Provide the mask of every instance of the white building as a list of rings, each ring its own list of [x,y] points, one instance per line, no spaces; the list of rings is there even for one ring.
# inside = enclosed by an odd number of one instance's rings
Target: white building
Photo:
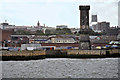
[[[76,43],[76,41],[72,38],[51,38],[52,43]]]
[[[37,49],[41,49],[42,48],[41,44],[21,44],[21,50],[28,50],[26,49],[30,48],[34,50]]]

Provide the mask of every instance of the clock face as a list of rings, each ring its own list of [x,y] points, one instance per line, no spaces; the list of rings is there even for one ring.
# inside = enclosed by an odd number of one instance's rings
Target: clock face
[[[85,29],[85,25],[84,26],[83,24],[82,29]]]
[[[83,50],[85,46],[85,43],[81,43],[81,46]]]
[[[81,43],[82,48],[84,45],[84,43]]]
[[[89,49],[89,43],[84,42],[82,43],[81,44],[81,48],[84,49]]]

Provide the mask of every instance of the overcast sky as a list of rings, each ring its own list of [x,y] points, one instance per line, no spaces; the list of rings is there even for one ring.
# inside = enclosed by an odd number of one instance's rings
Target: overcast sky
[[[110,26],[117,26],[118,24],[118,1],[120,0],[0,0],[0,23],[5,21],[6,19],[7,21],[7,22],[13,25],[26,25],[31,26],[36,25],[39,19],[39,23],[40,21],[41,25],[46,24],[47,26],[54,27],[57,25],[68,25],[68,27],[70,27],[79,28],[80,24],[80,20],[79,15],[80,17],[79,5],[90,5],[90,22],[91,20],[91,14],[97,14],[98,16],[98,21],[100,22],[105,21],[110,22]]]

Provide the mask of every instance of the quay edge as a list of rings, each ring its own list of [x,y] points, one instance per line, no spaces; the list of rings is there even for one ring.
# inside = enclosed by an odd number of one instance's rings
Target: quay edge
[[[113,49],[109,50],[50,50],[44,51],[46,50],[34,51],[2,51],[2,55],[0,55],[1,60],[6,61],[13,60],[17,61],[18,60],[35,60],[39,59],[52,58],[100,58],[115,57],[120,57],[120,49]]]

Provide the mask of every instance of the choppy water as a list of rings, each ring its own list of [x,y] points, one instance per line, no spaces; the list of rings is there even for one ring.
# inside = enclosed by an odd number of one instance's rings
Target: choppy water
[[[2,77],[5,78],[118,78],[118,58],[110,58],[94,59],[75,59],[59,58],[56,58],[52,59],[47,59],[39,60],[23,61],[3,61],[2,64]]]

